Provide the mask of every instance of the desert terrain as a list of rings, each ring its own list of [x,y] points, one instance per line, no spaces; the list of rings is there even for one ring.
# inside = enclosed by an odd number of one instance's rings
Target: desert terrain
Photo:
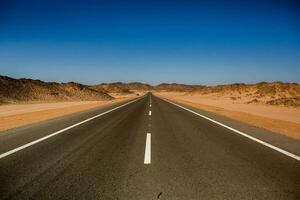
[[[241,83],[213,86],[198,85],[172,84],[165,83],[154,86],[148,84],[136,82],[128,83],[117,82],[113,83],[102,83],[94,85],[85,85],[73,82],[67,83],[44,82],[39,80],[25,79],[15,79],[0,75],[0,131],[6,130],[28,124],[92,108],[109,104],[118,101],[127,100],[136,97],[141,96],[150,91],[156,95],[224,116],[294,138],[300,139],[300,85],[296,83],[288,83],[276,82],[268,83],[264,82],[253,84],[245,84]]]

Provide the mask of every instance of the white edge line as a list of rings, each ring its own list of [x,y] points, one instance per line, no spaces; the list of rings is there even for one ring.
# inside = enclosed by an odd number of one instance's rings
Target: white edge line
[[[228,129],[245,137],[259,143],[272,149],[283,154],[299,161],[300,161],[300,157],[296,155],[282,149],[268,143],[258,139],[243,132],[235,129],[219,122],[203,115],[189,109],[175,103],[166,99],[163,99],[163,100],[181,108],[194,114],[210,121],[223,127]]]
[[[57,135],[68,130],[80,125],[96,118],[111,112],[125,106],[130,104],[136,101],[141,99],[141,98],[137,98],[139,99],[136,99],[121,105],[110,110],[106,111],[102,113],[87,119],[72,125],[60,130],[55,132],[51,134],[41,138],[33,141],[21,146],[11,150],[4,153],[0,154],[0,159],[1,159],[17,152],[33,145],[43,141],[47,139]],[[143,98],[145,97],[141,97]]]
[[[145,152],[144,159],[144,164],[151,164],[151,133],[147,133],[146,138]]]

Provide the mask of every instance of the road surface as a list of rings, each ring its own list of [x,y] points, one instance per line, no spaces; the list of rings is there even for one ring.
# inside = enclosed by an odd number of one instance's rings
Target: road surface
[[[297,157],[300,148],[299,141],[290,140],[285,138],[284,148],[291,146],[291,149],[283,149],[283,153],[242,135],[153,95],[149,94],[129,102],[92,110],[8,131],[0,134],[0,199],[155,199],[300,199],[300,161],[284,153],[288,152]],[[242,133],[261,131],[268,136],[262,139],[272,141],[271,136],[263,130],[247,128]],[[243,125],[236,122],[236,128],[243,129]],[[255,133],[248,133],[256,137]]]

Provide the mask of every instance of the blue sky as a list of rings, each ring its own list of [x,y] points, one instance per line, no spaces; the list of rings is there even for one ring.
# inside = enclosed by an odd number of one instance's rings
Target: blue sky
[[[155,84],[163,82],[175,82],[193,84],[206,84],[211,85],[236,82],[282,81],[289,82],[300,82],[300,5],[295,1],[225,1],[154,1],[80,1],[76,0],[62,1],[2,0],[0,4],[0,74],[18,78],[22,77],[61,82],[75,81],[87,84],[118,81],[139,81]]]

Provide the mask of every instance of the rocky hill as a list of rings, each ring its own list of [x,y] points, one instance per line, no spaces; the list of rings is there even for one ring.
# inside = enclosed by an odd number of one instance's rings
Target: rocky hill
[[[223,85],[213,86],[209,86],[195,89],[191,91],[186,91],[190,94],[197,94],[208,95],[213,94],[219,97],[227,96],[234,100],[241,99],[249,99],[246,102],[251,104],[256,103],[263,103],[271,105],[277,105],[299,107],[300,105],[300,84],[296,83],[271,82],[261,82],[254,84],[249,84],[239,83]]]
[[[29,102],[42,102],[65,101],[73,101],[96,100],[110,100],[114,98],[103,91],[99,91],[91,88],[88,86],[77,83],[72,82],[66,83],[44,82],[39,80],[25,79],[16,79],[4,76],[0,76],[0,104],[6,103]]]
[[[259,82],[261,83],[251,84],[238,83],[232,84],[222,85],[199,88],[198,89],[193,91],[193,92],[205,94],[213,93],[228,94],[237,94],[256,97],[261,98],[261,97],[278,98],[295,97],[300,95],[300,85],[296,83],[271,82]]]

